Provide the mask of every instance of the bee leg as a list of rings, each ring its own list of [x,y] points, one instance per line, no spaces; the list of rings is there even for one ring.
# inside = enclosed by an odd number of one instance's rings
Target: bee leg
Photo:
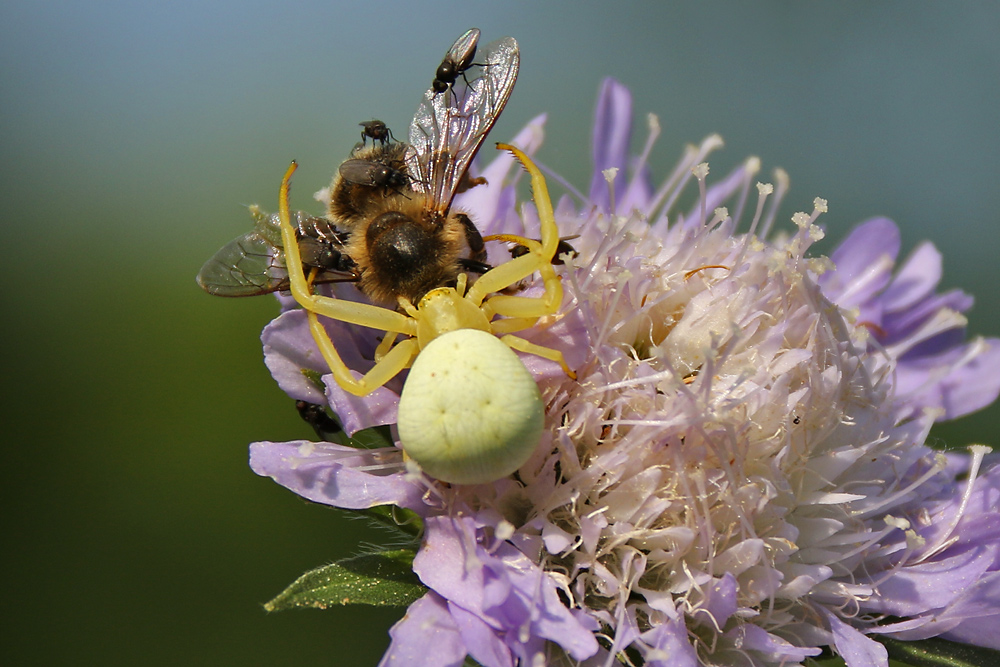
[[[463,270],[481,275],[492,269],[493,267],[486,263],[469,259],[461,258],[457,261]]]
[[[467,244],[470,250],[470,258],[471,260],[485,264],[487,259],[487,253],[483,237],[478,229],[468,216],[462,213],[458,213],[456,217],[459,221],[463,225]]]

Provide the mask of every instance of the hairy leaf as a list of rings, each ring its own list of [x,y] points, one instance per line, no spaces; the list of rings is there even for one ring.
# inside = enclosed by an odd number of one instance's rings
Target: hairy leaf
[[[264,605],[267,611],[276,611],[294,608],[310,607],[324,609],[334,605],[363,604],[379,606],[407,606],[422,596],[427,591],[412,571],[413,550],[397,550],[363,555],[350,558],[310,571],[300,577],[279,595]]]

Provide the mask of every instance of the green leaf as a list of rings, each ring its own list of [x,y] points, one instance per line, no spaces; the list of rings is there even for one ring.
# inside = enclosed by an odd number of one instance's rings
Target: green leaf
[[[394,441],[391,434],[391,428],[387,425],[369,428],[356,432],[351,440],[355,441],[349,446],[364,448],[377,448],[394,446]]]
[[[419,537],[422,533],[423,527],[423,522],[419,515],[411,510],[391,505],[382,505],[360,510],[349,510],[353,513],[360,514],[366,517],[380,527],[389,528],[400,536],[408,540]]]
[[[277,611],[294,608],[310,607],[324,609],[332,606],[352,604],[365,604],[377,606],[407,606],[421,597],[427,590],[412,571],[412,563],[415,553],[411,550],[395,550],[352,557],[308,572],[300,577],[284,591],[264,606],[267,611]]]
[[[300,371],[305,378],[311,382],[318,391],[325,393],[325,385],[322,380],[322,374],[315,370],[307,368],[300,368]]]
[[[915,667],[993,667],[1000,664],[1000,651],[935,638],[915,641],[901,641],[885,637],[873,637],[886,647],[890,658]]]
[[[846,664],[841,657],[831,655],[829,650],[825,650],[818,658],[807,657],[803,663],[808,667],[846,667]]]

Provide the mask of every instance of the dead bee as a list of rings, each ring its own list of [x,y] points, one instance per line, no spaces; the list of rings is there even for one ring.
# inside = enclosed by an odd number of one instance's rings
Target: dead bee
[[[489,269],[483,237],[467,214],[450,208],[455,193],[477,181],[468,178],[468,167],[505,106],[516,81],[519,65],[519,53],[515,39],[504,38],[485,47],[484,74],[453,95],[439,96],[434,87],[426,91],[410,127],[409,144],[389,143],[355,151],[335,176],[329,191],[328,218],[349,236],[344,249],[357,266],[359,289],[375,302],[396,307],[400,296],[415,304],[427,292],[438,287],[454,286],[459,274],[468,271],[482,273]],[[464,34],[456,46],[471,35],[473,43],[478,41],[479,30]]]

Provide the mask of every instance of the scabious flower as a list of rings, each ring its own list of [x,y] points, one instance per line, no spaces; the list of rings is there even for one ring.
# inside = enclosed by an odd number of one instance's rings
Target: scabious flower
[[[793,234],[770,232],[788,179],[778,171],[775,186],[754,184],[759,162],[753,158],[709,188],[705,156],[722,143],[716,136],[688,149],[671,175],[655,188],[645,162],[659,131],[654,116],[644,151],[630,161],[631,97],[619,83],[608,80],[600,93],[594,137],[595,172],[589,195],[560,201],[556,220],[579,254],[561,269],[567,298],[560,313],[523,334],[534,342],[562,350],[579,377],[570,381],[554,363],[530,355],[521,358],[540,384],[546,405],[546,433],[532,458],[515,475],[490,484],[449,486],[407,467],[398,448],[357,449],[331,443],[254,443],[251,467],[310,500],[352,510],[392,504],[419,515],[424,529],[412,566],[427,591],[395,626],[383,665],[460,665],[468,655],[482,665],[797,665],[829,648],[853,667],[888,664],[880,634],[906,640],[937,636],[999,649],[1000,589],[1000,467],[982,466],[986,448],[948,457],[924,445],[931,424],[985,407],[1000,393],[1000,340],[965,341],[963,312],[972,302],[962,292],[936,293],[941,257],[924,244],[894,273],[899,244],[897,227],[883,218],[862,224],[828,259],[806,254],[823,233],[815,222],[828,205],[818,198],[811,213],[795,213]],[[322,390],[313,379],[326,372],[299,310],[286,310],[263,333],[267,364],[279,383],[293,398],[330,404],[349,432],[394,422],[401,379],[362,399],[348,395],[327,375]],[[516,212],[509,157],[500,155],[483,171],[490,185],[463,193],[454,204],[470,212],[484,233],[534,234],[538,223],[530,204]],[[376,334],[333,321],[327,325],[348,365],[363,373],[370,365]],[[513,141],[531,155],[541,142],[544,117],[537,118]],[[677,212],[679,197],[697,187],[691,211]]]

